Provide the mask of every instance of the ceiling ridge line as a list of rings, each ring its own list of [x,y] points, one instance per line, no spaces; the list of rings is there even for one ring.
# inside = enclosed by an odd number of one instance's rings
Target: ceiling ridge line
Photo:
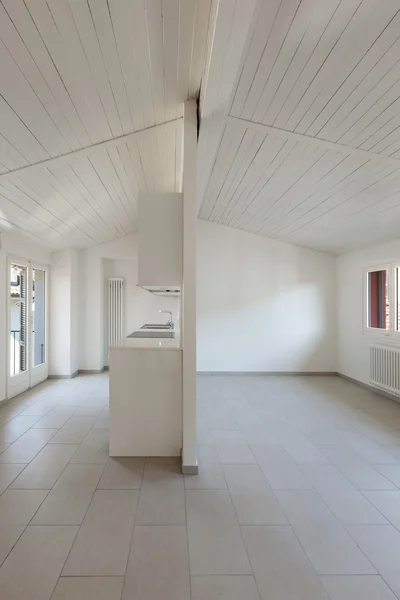
[[[26,165],[1,173],[0,174],[0,180],[8,177],[13,174],[28,170],[40,166],[46,166],[73,156],[85,155],[91,150],[95,148],[100,148],[104,147],[107,148],[114,145],[116,146],[119,142],[128,140],[140,134],[181,121],[182,121],[183,117],[179,117],[126,134],[90,145],[64,154],[41,161]]]
[[[381,154],[375,153],[369,150],[364,150],[325,140],[321,138],[309,136],[295,132],[248,120],[238,117],[230,115],[225,115],[225,121],[235,123],[241,126],[254,129],[258,131],[262,131],[298,141],[309,144],[313,144],[318,147],[341,152],[349,155],[364,156],[368,161],[372,159],[392,165],[400,168],[400,159]]]

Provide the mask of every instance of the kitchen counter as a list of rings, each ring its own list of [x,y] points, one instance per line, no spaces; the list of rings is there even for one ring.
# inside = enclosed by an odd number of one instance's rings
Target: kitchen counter
[[[109,346],[109,350],[116,349],[123,349],[127,350],[136,349],[171,350],[180,351],[182,350],[181,345],[180,330],[174,330],[176,337],[168,339],[162,338],[130,338],[126,337]],[[146,332],[160,332],[156,329],[147,329]]]

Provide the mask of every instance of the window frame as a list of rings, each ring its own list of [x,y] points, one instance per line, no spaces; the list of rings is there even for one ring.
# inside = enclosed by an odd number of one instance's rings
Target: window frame
[[[390,339],[400,345],[400,330],[396,329],[396,325],[395,320],[397,312],[396,307],[396,277],[398,267],[400,275],[400,262],[386,263],[375,265],[364,268],[363,273],[363,334],[380,339]],[[387,270],[388,284],[389,318],[389,328],[387,329],[370,327],[368,324],[369,320],[369,291],[368,287],[369,283],[368,278],[368,273]]]
[[[392,323],[393,332],[398,335],[400,334],[400,326],[398,330],[397,325],[399,322],[398,312],[400,313],[399,303],[400,297],[400,289],[399,291],[399,301],[397,297],[397,288],[398,290],[397,281],[397,277],[398,275],[400,280],[400,262],[392,263],[393,275],[393,325]],[[400,336],[399,339],[400,342]]]

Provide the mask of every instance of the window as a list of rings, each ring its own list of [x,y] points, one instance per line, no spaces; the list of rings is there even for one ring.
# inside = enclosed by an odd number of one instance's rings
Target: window
[[[27,267],[22,265],[11,264],[10,281],[10,353],[9,362],[10,376],[14,376],[27,370],[26,355],[27,325]]]
[[[368,291],[368,309],[367,313],[368,325],[366,325],[370,328],[384,329],[388,330],[390,326],[389,293],[389,273],[387,269],[381,270],[369,271],[367,279]]]
[[[395,338],[400,345],[400,263],[392,263],[369,268],[364,271],[364,332],[378,336],[391,337],[393,342]]]
[[[395,270],[395,327],[396,331],[400,331],[400,271],[400,267],[396,267]]]

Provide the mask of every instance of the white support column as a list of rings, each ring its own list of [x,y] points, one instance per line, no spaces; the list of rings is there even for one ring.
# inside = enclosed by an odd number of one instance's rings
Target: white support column
[[[78,249],[65,249],[52,254],[50,282],[50,333],[49,356],[49,377],[74,377],[78,372],[78,347],[79,325],[78,321],[79,301],[79,275],[80,263]]]
[[[6,335],[7,327],[7,320],[6,316],[7,304],[6,268],[6,257],[5,253],[2,249],[2,234],[0,234],[0,404],[6,399],[6,386],[7,376],[6,369],[7,333]]]
[[[185,102],[184,109],[183,155],[183,275],[182,298],[182,335],[183,357],[183,435],[182,472],[188,474],[197,474],[198,470],[197,461],[196,416],[196,255],[197,249],[196,240],[197,218],[196,185],[197,139],[197,108],[195,99]]]
[[[105,290],[104,269],[103,259],[99,256],[88,251],[81,251],[80,312],[79,310],[80,325],[79,346],[80,350],[79,363],[79,370],[90,372],[99,372],[103,369],[106,358],[105,354],[106,350],[105,339],[106,321],[104,311]]]

